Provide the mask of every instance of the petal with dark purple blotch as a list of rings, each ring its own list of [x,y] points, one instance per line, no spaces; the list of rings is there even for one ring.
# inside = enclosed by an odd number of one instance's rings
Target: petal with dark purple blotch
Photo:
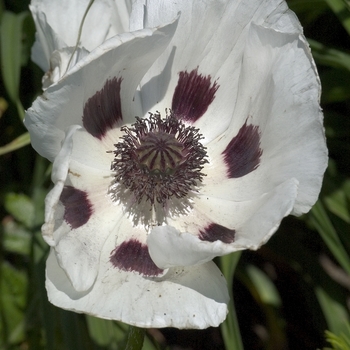
[[[189,73],[186,71],[182,71],[179,73],[179,77],[177,85],[175,89],[172,101],[172,111],[178,118],[191,123],[196,122],[207,110],[210,105],[214,100],[216,91],[218,90],[219,86],[216,81],[212,84],[210,75],[204,76],[198,73],[198,67]]]
[[[214,242],[219,240],[223,242],[224,243],[233,243],[235,238],[235,230],[233,229],[226,228],[226,227],[215,223],[211,223],[211,224],[202,230],[200,230],[200,233],[199,238],[204,241]]]
[[[110,261],[114,267],[118,268],[125,271],[134,271],[146,276],[156,276],[162,274],[163,270],[158,268],[155,264],[151,258],[149,254],[147,245],[143,244],[135,239],[128,240],[130,241],[125,241],[111,252]]]
[[[262,150],[260,147],[260,135],[258,126],[251,125],[247,125],[247,120],[237,134],[230,142],[222,153],[224,157],[224,160],[227,166],[228,178],[238,178],[246,175],[256,169],[257,169],[260,163],[260,158],[262,154]]]
[[[89,200],[86,192],[77,189],[71,186],[66,186],[63,190],[60,199],[65,209],[64,216],[64,220],[70,225],[73,230],[87,223],[91,216],[93,212],[92,205]]]
[[[105,135],[107,131],[113,127],[117,123],[122,120],[121,102],[120,93],[122,78],[118,78],[114,77],[113,79],[107,80],[103,88],[88,99],[84,106],[82,121],[85,128],[91,135],[100,139]]]

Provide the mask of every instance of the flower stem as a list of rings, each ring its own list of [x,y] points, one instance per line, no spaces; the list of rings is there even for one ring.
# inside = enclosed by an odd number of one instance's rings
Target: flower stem
[[[125,349],[128,350],[141,350],[143,345],[145,332],[145,329],[132,326],[131,325],[129,331],[128,335],[127,344]]]
[[[236,252],[230,255],[222,256],[220,259],[220,263],[222,271],[226,279],[227,280],[230,298],[230,301],[228,305],[229,312],[225,321],[221,326],[222,335],[225,345],[225,350],[244,350],[243,345],[241,337],[236,313],[234,305],[233,294],[233,280],[234,274],[236,267],[241,255],[241,252]]]

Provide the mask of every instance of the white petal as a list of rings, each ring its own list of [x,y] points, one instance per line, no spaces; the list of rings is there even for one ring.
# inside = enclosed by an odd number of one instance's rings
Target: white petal
[[[246,200],[267,191],[292,177],[297,178],[300,183],[300,189],[293,213],[297,215],[308,211],[315,202],[319,193],[324,171],[327,165],[327,153],[322,123],[322,114],[319,106],[320,86],[316,68],[297,18],[287,7],[285,1],[214,1],[200,2],[176,1],[165,4],[156,0],[147,2],[145,11],[135,6],[131,14],[131,28],[137,28],[159,24],[181,11],[179,26],[171,44],[143,79],[141,93],[145,114],[150,109],[162,110],[170,106],[179,71],[197,69],[200,74],[209,75],[219,86],[214,100],[203,117],[194,123],[203,132],[212,167],[205,181],[204,190],[215,196],[215,192],[221,192],[226,199],[235,195],[237,199]],[[261,142],[263,153],[259,168],[250,174],[224,185],[220,182],[227,176],[221,153],[247,119],[252,123],[259,126],[262,136]],[[213,188],[205,187],[211,181],[215,182]],[[225,188],[229,188],[225,196]],[[227,130],[226,136],[221,136]],[[164,96],[165,85],[167,92]]]
[[[269,193],[264,194],[259,198],[246,202],[225,201],[207,197],[202,197],[194,203],[194,208],[189,215],[169,221],[169,226],[154,227],[147,239],[150,255],[158,267],[165,268],[176,266],[185,266],[202,263],[210,260],[217,256],[244,249],[257,249],[268,240],[277,229],[282,219],[291,213],[297,193],[297,182],[294,178],[282,184]],[[212,223],[236,230],[234,241],[230,243],[225,243],[219,240],[210,242],[199,238],[200,232],[205,230]]]
[[[327,165],[327,151],[322,123],[323,117],[319,105],[320,85],[308,47],[303,38],[297,34],[284,34],[252,24],[245,49],[239,84],[239,98],[235,108],[231,125],[224,136],[207,145],[212,161],[206,181],[208,186],[204,187],[204,193],[222,198],[229,198],[233,196],[240,200],[251,198],[262,191],[266,191],[292,177],[299,180],[299,190],[293,213],[299,215],[308,211],[317,199],[322,182],[324,171]],[[262,154],[258,168],[246,176],[222,183],[226,167],[221,153],[247,119],[251,124],[259,126]],[[214,171],[219,171],[218,176],[214,177]]]
[[[107,38],[109,38],[115,35],[126,32],[130,30],[130,26],[129,22],[132,4],[133,0],[126,0],[122,1],[118,0],[114,0],[111,5],[112,9],[110,14],[111,18],[111,26]]]
[[[78,162],[70,158],[74,137],[82,133],[74,134],[76,127],[68,133],[62,148],[54,163],[52,175],[52,180],[56,184],[46,198],[46,208],[45,223],[42,228],[43,237],[55,250],[61,266],[64,270],[77,291],[84,291],[89,289],[94,282],[97,274],[101,249],[106,239],[114,230],[123,214],[121,206],[116,206],[110,197],[108,191],[112,178],[109,168],[111,160],[106,157],[104,168],[100,159],[101,167],[96,169]],[[68,202],[67,207],[62,201],[62,193],[65,189],[72,196],[82,194],[83,198],[73,203]],[[83,216],[83,222],[79,221]]]
[[[112,266],[109,260],[110,251],[114,243],[111,236],[106,243],[102,254],[97,278],[91,289],[82,293],[75,290],[64,272],[58,264],[53,249],[47,262],[46,285],[50,302],[62,308],[78,312],[82,312],[103,318],[117,320],[144,328],[153,327],[205,328],[212,326],[217,326],[226,318],[228,298],[226,282],[219,270],[212,261],[203,265],[169,270],[167,274],[160,278],[143,278],[139,273],[119,271]]]
[[[176,27],[176,21],[162,28],[124,34],[111,38],[92,52],[71,69],[64,79],[49,87],[42,96],[38,97],[26,114],[24,122],[30,133],[32,144],[38,153],[51,160],[58,154],[64,135],[64,130],[71,124],[82,125],[82,119],[84,103],[98,91],[102,89],[108,79],[119,77],[123,79],[120,95],[122,103],[123,116],[126,120],[140,114],[137,103],[133,99],[137,85],[149,67],[169,43]]]
[[[76,45],[80,26],[85,12],[89,4],[89,0],[81,0],[77,1],[65,0],[58,1],[44,0],[32,0],[30,7],[36,26],[38,34],[33,52],[33,59],[37,64],[40,59],[40,52],[44,51],[47,65],[52,52],[68,46],[74,47]],[[90,51],[92,50],[109,38],[117,34],[122,33],[127,31],[129,26],[128,20],[129,16],[129,1],[118,0],[114,2],[106,0],[94,1],[85,19],[79,45]],[[54,42],[51,39],[52,35],[59,39]],[[93,35],[90,34],[93,29]]]
[[[43,84],[43,88],[44,90],[54,83],[61,79],[62,76],[67,73],[68,70],[74,66],[84,57],[88,55],[88,51],[83,48],[67,47],[61,48],[63,49],[53,51],[50,60],[50,69],[46,71],[46,72],[42,80]]]
[[[50,191],[45,200],[45,223],[42,230],[43,236],[48,244],[53,244],[53,239],[52,234],[54,227],[54,214],[56,210],[58,203],[67,175],[69,166],[69,158],[72,151],[73,145],[72,139],[73,139],[75,132],[81,127],[73,125],[67,131],[62,147],[53,164],[52,172],[51,176],[52,180],[55,184],[54,188]]]
[[[50,64],[50,58],[52,53],[58,48],[61,48],[67,45],[63,41],[52,28],[47,21],[46,15],[40,11],[38,7],[29,5],[30,9],[31,10],[36,27],[35,42],[32,48],[31,53],[31,59],[45,72],[49,70]]]
[[[110,170],[110,165],[114,156],[110,153],[106,153],[103,143],[76,126],[67,135],[61,151],[55,160],[52,178],[55,186],[48,196],[46,202],[46,221],[42,229],[46,241],[55,249],[55,253],[60,266],[65,272],[75,290],[83,292],[91,288],[97,276],[101,251],[107,237],[112,234],[114,245],[110,247],[110,252],[116,247],[133,240],[145,245],[147,232],[144,226],[136,223],[132,213],[133,202],[132,198],[123,199],[117,195],[115,199],[110,192],[113,176]],[[147,262],[141,259],[135,268],[152,275],[155,270],[159,270],[149,258]],[[119,265],[129,268],[130,258],[118,260]],[[147,267],[139,266],[148,263]],[[85,152],[88,146],[89,152]],[[156,271],[155,275],[161,275]]]
[[[73,137],[73,142],[74,146],[72,150],[71,156],[71,160],[80,163],[82,167],[82,165],[93,168],[100,171],[102,176],[103,173],[111,174],[110,168],[112,162],[114,158],[114,154],[107,152],[114,149],[114,144],[118,140],[120,132],[121,133],[119,129],[112,133],[111,137],[106,137],[101,140],[97,139],[87,132],[81,128]]]
[[[174,18],[178,12],[181,12],[179,25],[171,44],[150,70],[142,81],[142,96],[144,113],[155,110],[162,111],[170,107],[179,72],[184,70],[189,72],[198,67],[198,72],[206,76],[210,75],[212,82],[216,81],[219,86],[216,96],[204,116],[195,123],[201,130],[208,142],[226,130],[233,116],[232,111],[237,101],[238,83],[243,53],[250,26],[252,22],[286,31],[291,31],[301,33],[301,27],[294,14],[289,11],[285,2],[280,0],[228,1],[199,1],[193,2],[185,0],[164,2],[160,0],[148,1],[144,14],[140,5],[141,1],[136,1],[131,14],[131,29],[156,26]]]
[[[123,214],[121,206],[115,206],[107,193],[108,188],[106,182],[101,182],[100,178],[97,174],[94,176],[90,173],[91,183],[85,180],[84,185],[90,189],[90,192],[84,190],[92,206],[92,212],[85,224],[76,228],[72,227],[71,223],[64,220],[65,207],[60,202],[55,213],[55,230],[52,234],[54,239],[54,246],[61,266],[65,271],[77,291],[84,291],[90,288],[95,280],[98,271],[100,255],[102,247],[105,241],[110,234],[115,231]],[[86,210],[83,206],[79,210]]]

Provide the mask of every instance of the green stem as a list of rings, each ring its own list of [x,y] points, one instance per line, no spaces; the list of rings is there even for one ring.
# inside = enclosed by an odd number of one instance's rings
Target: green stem
[[[236,313],[234,305],[233,294],[233,279],[235,270],[241,255],[241,252],[235,252],[235,253],[221,257],[220,260],[222,272],[227,280],[230,298],[230,301],[228,305],[229,312],[225,321],[221,326],[222,335],[225,345],[225,350],[244,350],[242,341]]]
[[[17,111],[21,122],[23,122],[25,114],[24,108],[20,100],[18,99],[17,98],[16,105]]]
[[[132,326],[131,325],[128,335],[127,344],[125,349],[128,350],[141,350],[143,345],[145,333],[145,329]]]
[[[6,154],[10,152],[14,151],[23,147],[29,144],[30,144],[30,136],[28,132],[25,132],[25,133],[17,137],[17,138],[6,145],[0,147],[0,155]]]

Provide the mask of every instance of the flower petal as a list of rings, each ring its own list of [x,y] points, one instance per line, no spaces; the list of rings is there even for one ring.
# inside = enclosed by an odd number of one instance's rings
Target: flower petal
[[[53,179],[55,186],[48,196],[46,203],[47,216],[42,231],[46,240],[55,250],[56,256],[60,266],[65,272],[75,290],[83,292],[91,288],[97,276],[101,251],[108,236],[112,234],[114,241],[110,248],[110,263],[119,271],[134,271],[146,276],[159,276],[165,273],[154,264],[149,255],[146,243],[147,232],[143,226],[135,225],[129,207],[133,204],[132,197],[123,202],[121,197],[115,197],[110,191],[110,187],[113,182],[113,175],[110,170],[110,165],[114,155],[103,150],[103,143],[77,126],[68,132],[61,151],[55,160],[53,171]],[[89,145],[88,157],[80,157],[84,145]],[[93,165],[93,156],[98,156],[98,161]]]
[[[159,268],[168,268],[176,266],[186,266],[203,263],[212,259],[217,256],[244,249],[257,249],[268,240],[277,229],[282,219],[291,212],[297,193],[297,182],[294,178],[282,184],[269,193],[264,194],[259,198],[246,202],[225,201],[203,196],[195,201],[193,210],[189,215],[168,221],[169,225],[154,227],[147,239],[150,254],[153,260]]]
[[[308,211],[318,198],[324,171],[327,165],[327,151],[322,123],[323,117],[319,105],[320,87],[318,77],[315,73],[315,67],[305,40],[299,34],[284,34],[252,24],[244,54],[239,86],[239,98],[234,111],[235,116],[226,134],[207,145],[211,158],[211,164],[208,168],[208,175],[205,180],[204,193],[220,198],[233,198],[233,194],[236,200],[245,200],[267,191],[291,177],[299,180],[299,190],[293,213],[299,215]],[[241,130],[247,121],[251,128],[257,128],[258,136],[254,142],[240,142],[242,147],[246,143],[249,147],[243,147],[243,155],[261,155],[252,159],[258,160],[258,166],[244,176],[227,182],[228,174],[239,163],[235,157],[227,157],[228,148],[237,136],[237,130]],[[254,167],[254,161],[250,163]]]
[[[161,111],[172,106],[174,91],[181,86],[181,75],[192,74],[196,69],[199,75],[210,81],[212,87],[216,84],[217,90],[213,99],[202,100],[207,106],[205,113],[194,119],[196,127],[200,128],[208,142],[218,136],[226,130],[234,116],[232,112],[237,101],[238,84],[244,49],[250,26],[252,22],[284,31],[298,33],[302,32],[300,25],[294,14],[288,10],[286,3],[279,0],[227,1],[200,1],[192,2],[185,0],[165,2],[158,0],[148,2],[144,14],[140,8],[140,1],[136,1],[131,14],[130,25],[132,29],[157,26],[173,18],[177,13],[181,12],[178,28],[170,45],[147,73],[141,83],[142,87],[141,91],[144,115],[151,110],[157,110]],[[203,80],[195,79],[192,85],[193,96],[185,99],[188,109],[198,100],[203,89]]]
[[[137,85],[147,70],[168,44],[175,30],[176,21],[162,28],[145,30],[133,33],[126,33],[112,38],[104,43],[79,62],[62,80],[47,89],[43,95],[36,100],[26,114],[25,124],[31,134],[32,145],[40,154],[52,161],[58,153],[60,149],[66,127],[73,124],[83,126],[82,116],[84,115],[84,106],[88,99],[103,89],[107,81],[113,79],[122,79],[120,90],[120,98],[123,102],[122,111],[124,123],[140,113],[138,102],[133,100]]]
[[[31,57],[32,61],[36,63],[44,72],[48,71],[50,67],[50,58],[52,53],[57,49],[67,46],[61,38],[55,32],[47,21],[45,13],[41,12],[38,6],[29,5],[30,9],[32,13],[36,28],[35,42],[31,50]]]
[[[154,263],[149,254],[147,246],[143,244],[139,241],[135,239],[129,239],[131,240],[125,241],[118,246],[111,252],[110,261],[113,265],[115,267],[124,271],[132,271],[137,272],[142,275],[148,277],[153,276],[157,276],[163,274],[163,270],[158,268]]]
[[[101,175],[104,174],[111,174],[110,167],[114,157],[109,151],[114,150],[114,144],[119,138],[121,134],[120,130],[114,130],[107,135],[109,136],[100,140],[92,135],[82,128],[76,132],[73,136],[73,142],[74,146],[70,156],[72,161],[78,162],[82,165],[96,169],[101,171]]]
[[[205,328],[212,326],[217,326],[226,318],[229,297],[227,292],[226,281],[214,263],[210,262],[203,265],[172,269],[160,278],[144,278],[138,272],[116,271],[109,260],[110,246],[114,244],[113,237],[110,237],[106,243],[100,260],[98,276],[94,284],[88,292],[78,292],[72,286],[64,271],[60,268],[53,249],[47,262],[46,285],[50,302],[62,308],[78,312],[82,312],[103,318],[117,320],[143,328],[154,327]]]
[[[96,167],[109,170],[104,180],[102,172],[91,169],[91,157],[86,162],[90,169],[73,161],[74,157],[77,161],[77,145],[81,144],[81,137],[74,137],[70,134],[63,143],[63,147],[56,158],[53,174],[53,179],[55,186],[47,198],[47,219],[43,229],[43,233],[48,243],[54,246],[60,265],[65,271],[75,289],[81,292],[88,290],[94,282],[98,271],[101,248],[106,238],[117,224],[121,215],[122,205],[116,208],[107,193],[111,181],[109,168],[111,160],[107,161],[105,169],[102,163]],[[169,29],[158,30],[150,40],[141,41],[137,39],[152,35],[154,31],[145,31],[131,35],[125,35],[109,42],[99,49],[100,51],[86,58],[86,66],[97,57],[100,58],[99,63],[104,63],[107,68],[114,65],[114,69],[119,69],[128,79],[133,85],[127,87],[129,98],[124,99],[131,101],[135,88],[142,76],[142,69],[146,70],[153,60],[152,56],[165,45],[171,36],[170,24]],[[121,48],[125,42],[124,49],[130,54],[135,51],[133,57],[139,58],[139,51],[143,49],[143,45],[151,45],[155,40],[158,45],[153,52],[146,56],[142,63],[138,64],[139,70],[138,75],[134,70],[128,74],[124,74],[131,60],[128,56],[120,67],[116,66],[114,57],[106,57],[106,51],[108,55],[119,54],[125,57]],[[65,95],[65,99],[72,102],[66,116],[69,125],[74,122],[72,115],[78,108],[73,104],[80,101],[67,95],[67,79],[61,84]],[[77,72],[74,77],[70,76],[72,82],[70,86],[72,90],[81,84]],[[59,91],[60,86],[46,90],[48,97],[54,91]],[[71,160],[70,157],[72,138],[75,142],[74,153]],[[81,94],[80,104],[84,105],[84,95],[89,93],[83,90]],[[98,159],[99,163],[106,158],[102,153]],[[66,100],[59,100],[59,93],[57,97],[58,106]],[[97,70],[85,67],[83,62],[81,65],[92,72]],[[47,108],[51,111],[52,106],[48,101]],[[95,84],[97,79],[93,77],[89,77]],[[75,124],[85,124],[83,120]],[[78,216],[76,215],[80,210],[84,211]],[[62,127],[60,132],[63,137],[63,127]],[[104,53],[105,63],[101,57]],[[117,45],[120,51],[114,50]],[[101,68],[97,72],[101,74]],[[95,152],[89,152],[90,156]],[[45,134],[38,136],[45,137]],[[47,129],[51,131],[49,125]],[[90,146],[94,146],[90,141]]]
[[[56,32],[57,19],[46,21],[45,14],[38,11],[37,16],[43,41],[48,30],[49,44],[38,44],[40,53],[49,53],[54,70],[48,84],[54,81],[26,114],[25,123],[31,133],[33,146],[37,151],[54,162],[52,176],[54,187],[47,197],[43,236],[52,248],[47,264],[47,286],[50,302],[67,309],[122,321],[141,327],[203,328],[220,324],[226,316],[228,295],[223,277],[215,265],[208,261],[217,256],[244,249],[257,249],[269,239],[286,215],[305,213],[316,200],[326,164],[326,153],[319,99],[320,89],[316,69],[298,21],[282,0],[194,1],[126,0],[119,3],[124,12],[131,13],[130,27],[141,31],[118,35],[104,42],[90,53],[80,47],[68,70],[63,69],[73,51],[70,47],[51,52],[51,48],[61,44],[61,37]],[[136,117],[167,108],[186,125],[191,124],[203,134],[209,162],[199,169],[207,176],[203,180],[187,176],[193,183],[190,193],[176,199],[172,192],[164,202],[146,206],[146,199],[136,195],[145,184],[142,176],[135,191],[113,174],[119,163],[112,160],[123,152],[122,147],[113,153],[114,145],[123,133],[131,131],[121,127],[134,121]],[[149,173],[161,182],[165,172],[174,175],[175,160],[168,169],[164,161],[159,175],[157,166]],[[115,31],[107,20],[98,30],[97,38],[102,41]],[[124,28],[128,21],[118,15],[119,27]],[[178,148],[179,160],[189,150]],[[105,9],[106,0],[101,0],[98,8]]]
[[[101,249],[108,235],[112,232],[122,215],[122,207],[116,207],[108,194],[108,190],[112,177],[109,169],[111,160],[109,153],[100,159],[101,168],[96,168],[78,162],[71,157],[74,142],[84,134],[79,126],[72,126],[68,131],[60,152],[56,158],[53,166],[52,179],[55,185],[46,198],[45,223],[42,228],[43,237],[49,245],[55,248],[61,267],[65,269],[67,275],[77,291],[84,291],[89,289],[96,279]],[[106,162],[103,168],[101,159]]]
[[[37,31],[35,43],[32,50],[32,60],[40,66],[45,72],[49,70],[50,57],[55,50],[60,50],[68,46],[75,47],[78,37],[79,29],[85,12],[89,4],[89,0],[81,0],[77,1],[65,0],[58,1],[44,0],[32,0],[30,7],[33,16]],[[116,1],[100,0],[94,2],[86,16],[80,40],[81,47],[91,51],[107,39],[117,34],[128,31],[129,6],[128,1],[120,0]],[[91,35],[91,28],[93,28],[93,35]]]
[[[62,76],[67,73],[68,70],[74,66],[83,58],[88,55],[88,51],[83,48],[67,47],[61,48],[63,49],[53,51],[50,60],[50,69],[46,71],[46,72],[42,79],[43,86],[43,90],[47,89],[51,85],[61,79]]]

